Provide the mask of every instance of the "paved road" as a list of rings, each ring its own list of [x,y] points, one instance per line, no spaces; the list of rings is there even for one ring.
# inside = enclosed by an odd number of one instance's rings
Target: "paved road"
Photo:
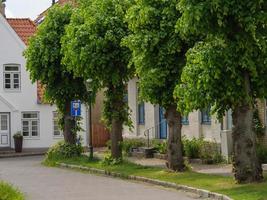
[[[82,173],[65,169],[51,168],[45,167],[40,164],[42,157],[25,157],[23,158],[18,158],[0,159],[0,179],[8,181],[18,187],[24,192],[26,193],[27,200],[166,200],[164,199],[173,200],[189,200],[198,199],[194,195],[166,189],[150,185],[125,181],[123,180]]]

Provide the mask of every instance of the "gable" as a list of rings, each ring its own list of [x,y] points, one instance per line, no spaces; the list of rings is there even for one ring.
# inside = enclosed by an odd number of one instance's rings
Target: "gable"
[[[26,47],[25,43],[24,43],[14,30],[7,21],[1,14],[0,17],[0,30],[4,32],[7,32],[7,36],[8,34],[10,38],[11,36],[12,38],[21,49],[24,50]],[[1,39],[5,40],[5,38],[2,38],[6,35],[5,34],[1,34],[0,37],[0,41]]]

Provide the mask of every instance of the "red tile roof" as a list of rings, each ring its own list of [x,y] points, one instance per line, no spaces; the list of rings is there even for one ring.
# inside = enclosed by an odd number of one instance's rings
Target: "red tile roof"
[[[36,26],[34,22],[27,18],[8,18],[7,20],[10,25],[21,39],[27,46],[29,38],[35,34],[36,30]]]

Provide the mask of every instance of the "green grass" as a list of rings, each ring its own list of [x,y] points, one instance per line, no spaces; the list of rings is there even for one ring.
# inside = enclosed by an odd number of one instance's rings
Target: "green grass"
[[[24,195],[17,189],[16,189],[9,184],[6,183],[2,181],[0,181],[0,200],[24,200]]]
[[[177,173],[168,171],[160,168],[152,167],[146,167],[131,163],[125,162],[119,165],[109,166],[103,165],[100,160],[95,160],[89,162],[87,157],[78,157],[80,158],[65,159],[45,160],[43,164],[50,166],[55,166],[55,162],[63,162],[69,164],[73,164],[85,166],[95,168],[107,170],[112,172],[116,172],[120,173],[124,176],[133,175],[156,179],[170,182],[194,187],[208,190],[214,192],[227,195],[235,200],[267,200],[267,179],[265,178],[264,182],[256,184],[247,184],[239,185],[235,183],[232,177],[227,177],[215,175],[210,175],[192,172]]]

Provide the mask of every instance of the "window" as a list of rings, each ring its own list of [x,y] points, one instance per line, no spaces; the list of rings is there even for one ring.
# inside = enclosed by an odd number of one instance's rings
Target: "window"
[[[8,129],[8,115],[7,114],[4,114],[0,115],[0,125],[1,123],[0,130],[3,131],[7,131]]]
[[[202,110],[201,112],[201,116],[202,124],[211,124],[211,118],[210,111],[210,107],[207,108]]]
[[[188,115],[186,116],[182,116],[181,123],[184,125],[189,125],[189,122]]]
[[[39,113],[37,112],[25,112],[23,113],[22,114],[22,132],[24,137],[39,137]]]
[[[20,66],[18,65],[13,64],[11,65],[4,65],[4,89],[11,90],[20,90]]]
[[[62,131],[61,131],[59,126],[58,123],[58,114],[57,112],[53,112],[53,133],[54,137],[62,137],[63,135]]]
[[[145,106],[144,102],[140,102],[138,105],[138,120],[139,124],[145,124]]]

